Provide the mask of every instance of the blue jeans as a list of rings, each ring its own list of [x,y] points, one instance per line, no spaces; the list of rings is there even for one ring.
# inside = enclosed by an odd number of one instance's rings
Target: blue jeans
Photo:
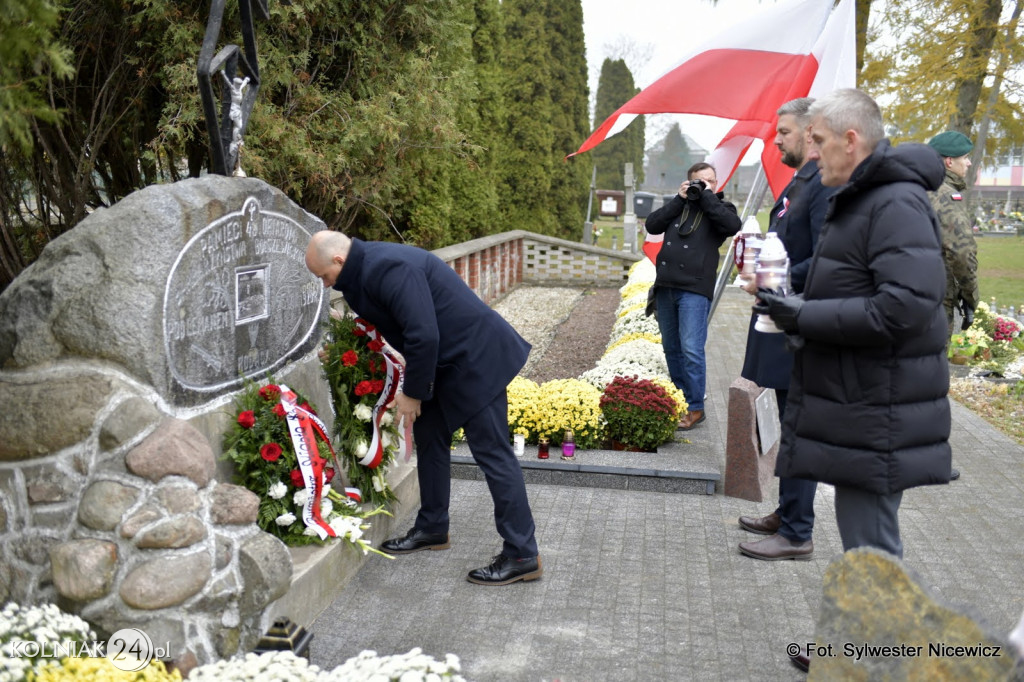
[[[658,320],[662,338],[662,343],[670,375],[674,385],[682,391],[691,411],[704,410],[704,399],[706,384],[706,370],[705,347],[711,301],[702,295],[676,289],[659,287],[656,294]]]

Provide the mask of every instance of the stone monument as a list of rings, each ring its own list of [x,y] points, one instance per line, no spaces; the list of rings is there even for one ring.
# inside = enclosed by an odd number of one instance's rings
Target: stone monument
[[[218,471],[221,438],[233,417],[231,401],[247,379],[261,380],[270,373],[306,394],[330,422],[331,399],[315,352],[328,302],[322,285],[304,267],[304,251],[310,235],[326,226],[262,180],[209,176],[141,189],[110,208],[97,211],[53,242],[0,296],[0,394],[5,416],[0,422],[0,601],[56,602],[86,618],[105,635],[126,627],[140,627],[158,644],[169,644],[172,660],[184,668],[250,649],[270,624],[262,621],[268,606],[288,590],[293,567],[287,547],[255,525],[258,497],[244,488],[227,483],[229,470]]]

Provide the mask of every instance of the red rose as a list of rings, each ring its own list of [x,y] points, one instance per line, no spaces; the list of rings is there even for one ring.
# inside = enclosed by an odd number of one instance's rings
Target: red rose
[[[240,413],[237,420],[240,425],[248,429],[253,427],[255,422],[255,416],[253,410],[247,410]]]
[[[369,349],[375,352],[380,352],[384,347],[384,343],[378,339],[370,340],[367,345]]]
[[[354,391],[356,396],[363,396],[373,391],[373,386],[371,381],[365,380],[358,383],[355,387]]]
[[[324,468],[324,474],[326,483],[330,483],[334,477],[336,471],[332,468]]]
[[[375,380],[370,383],[372,383],[372,392],[379,393],[383,391],[384,387],[384,380]]]
[[[262,446],[260,450],[260,454],[263,459],[269,462],[276,462],[282,453],[282,449],[280,445],[272,442]]]
[[[290,474],[291,482],[293,486],[300,489],[305,487],[305,481],[301,471],[296,469],[291,471]]]
[[[281,389],[278,385],[268,384],[259,389],[259,396],[265,400],[277,400],[281,393]]]
[[[277,403],[272,409],[273,413],[282,418],[286,416],[286,412],[284,407],[281,403]]]
[[[354,350],[349,350],[342,355],[341,359],[343,366],[354,366],[358,361],[358,355]]]

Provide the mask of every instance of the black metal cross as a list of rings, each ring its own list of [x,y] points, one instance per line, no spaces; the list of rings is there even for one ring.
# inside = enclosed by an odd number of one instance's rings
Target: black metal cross
[[[232,175],[238,166],[239,151],[244,133],[260,86],[259,69],[253,20],[253,8],[263,20],[269,20],[268,0],[239,0],[239,9],[244,47],[229,44],[214,54],[220,34],[226,0],[211,0],[210,15],[198,62],[197,73],[212,156],[212,172],[223,175]],[[221,100],[219,113],[212,79],[218,72],[221,76],[220,88]]]

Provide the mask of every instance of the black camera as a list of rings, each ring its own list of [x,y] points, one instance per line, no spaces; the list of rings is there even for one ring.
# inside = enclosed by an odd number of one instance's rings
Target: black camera
[[[686,198],[689,200],[695,201],[699,199],[701,193],[707,186],[705,182],[699,179],[696,179],[691,181],[686,190]]]

